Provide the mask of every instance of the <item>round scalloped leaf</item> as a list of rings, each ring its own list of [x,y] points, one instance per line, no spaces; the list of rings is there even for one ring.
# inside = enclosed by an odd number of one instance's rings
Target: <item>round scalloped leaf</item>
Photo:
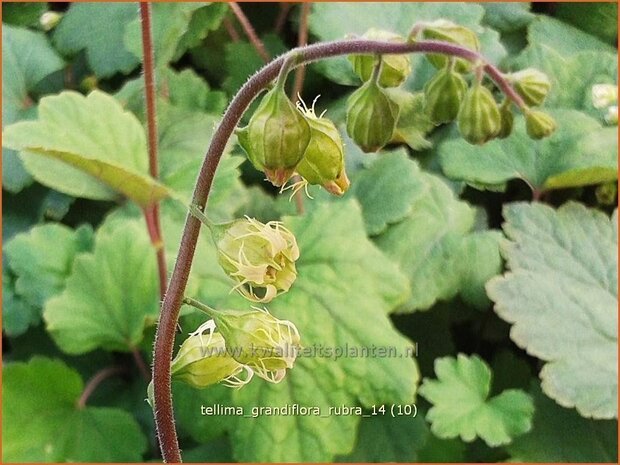
[[[411,182],[420,176],[420,171],[418,165],[410,160],[405,150],[401,149],[390,153],[383,154],[357,176],[351,186],[351,190],[362,206],[362,213],[364,217],[366,229],[369,235],[377,235],[387,230],[388,225],[400,222],[411,213],[415,199],[423,195],[427,186],[421,182]]]
[[[403,312],[428,309],[437,301],[451,298],[457,294],[461,286],[462,268],[457,259],[463,239],[472,227],[474,220],[474,211],[468,204],[457,199],[447,184],[438,177],[419,170],[402,171],[410,185],[419,185],[418,192],[409,207],[409,214],[401,221],[390,226],[374,239],[378,246],[390,257],[397,262],[402,270],[409,278],[412,292],[408,300],[399,310]],[[397,204],[398,200],[393,197],[385,200]]]

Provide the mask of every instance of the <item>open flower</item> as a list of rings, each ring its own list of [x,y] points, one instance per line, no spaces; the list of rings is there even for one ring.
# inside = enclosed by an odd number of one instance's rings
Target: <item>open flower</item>
[[[279,294],[288,291],[295,280],[297,275],[295,262],[299,257],[299,250],[294,235],[278,221],[271,221],[265,224],[254,219],[248,218],[233,221],[213,234],[218,252],[218,260],[224,271],[238,283],[235,289],[250,300],[258,302],[269,302]]]
[[[286,370],[293,367],[300,345],[300,335],[295,325],[291,321],[277,319],[266,310],[255,307],[251,310],[239,311],[228,310],[224,311],[210,311],[210,315],[214,318],[216,326],[224,338],[232,356],[240,363],[251,368],[256,375],[272,383],[278,383],[285,377]]]
[[[218,260],[222,268],[238,284],[232,289],[238,291],[246,298],[255,302],[269,302],[279,294],[289,290],[297,275],[295,264],[300,255],[295,236],[278,221],[271,221],[265,224],[249,217],[222,224],[215,224],[210,221],[198,206],[191,204],[189,212],[210,229],[218,254]]]

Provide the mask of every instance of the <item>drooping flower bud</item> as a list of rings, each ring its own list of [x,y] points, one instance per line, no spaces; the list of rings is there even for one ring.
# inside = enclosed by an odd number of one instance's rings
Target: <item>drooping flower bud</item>
[[[271,221],[265,224],[247,217],[211,229],[218,252],[218,260],[224,271],[238,283],[236,289],[247,299],[258,302],[269,302],[278,295],[289,290],[297,276],[295,262],[299,257],[299,250],[294,235],[278,221]]]
[[[322,186],[331,193],[335,195],[343,195],[348,189],[350,184],[345,169],[343,144],[339,133],[333,122],[323,117],[317,117],[313,107],[308,109],[304,102],[300,101],[298,105],[309,123],[311,130],[311,138],[305,153],[296,170],[299,175],[303,177],[308,184]]]
[[[467,90],[467,84],[463,77],[458,73],[452,70],[450,66],[445,66],[424,86],[425,104],[424,109],[427,115],[436,123],[446,123],[454,120],[457,116],[464,95]]]
[[[411,72],[411,64],[410,57],[405,54],[382,55],[382,68],[379,77],[379,85],[386,87],[396,87],[404,82]],[[374,55],[350,55],[349,58],[353,66],[355,72],[364,82],[369,80],[372,75],[376,60]],[[391,32],[372,28],[362,36],[364,39],[397,42],[405,42],[404,38]]]
[[[444,41],[460,45],[476,52],[480,50],[480,44],[477,35],[471,30],[465,27],[444,19],[440,19],[433,22],[425,24],[421,34],[424,39]],[[441,69],[447,64],[450,59],[447,55],[437,54],[428,54],[427,58],[437,69]],[[473,65],[469,61],[458,57],[455,61],[455,71],[462,73],[468,72]]]
[[[506,138],[511,134],[514,124],[514,118],[513,114],[511,110],[511,103],[507,98],[500,107],[501,125],[499,133],[498,132],[497,137],[501,139]]]
[[[259,377],[274,383],[280,382],[286,374],[286,369],[292,368],[300,347],[300,335],[295,325],[291,321],[277,319],[266,310],[255,308],[251,310],[239,311],[215,311],[211,312],[217,328],[221,333],[225,340],[230,352],[239,363],[249,366]]]
[[[347,102],[346,121],[347,133],[364,152],[376,152],[391,141],[397,124],[400,108],[380,86],[372,78],[350,95]]]
[[[94,90],[98,88],[99,82],[96,76],[94,75],[88,75],[82,79],[79,86],[81,90],[87,93],[89,93]]]
[[[501,128],[501,115],[497,104],[491,92],[479,83],[475,83],[467,92],[464,97],[457,119],[459,130],[464,139],[473,144],[483,144],[496,136],[499,132]]]
[[[269,181],[276,186],[281,186],[292,176],[298,163],[302,158],[310,139],[310,128],[306,120],[287,96],[282,86],[276,86],[264,96],[258,107],[246,127],[237,131],[239,143],[246,152],[251,162],[257,169],[264,171]]]
[[[174,380],[179,380],[199,389],[221,382],[227,386],[239,388],[250,382],[253,372],[249,367],[245,367],[233,358],[226,346],[223,336],[218,332],[214,332],[215,323],[212,319],[203,324],[184,341],[171,365],[171,374]],[[244,380],[238,377],[245,369],[247,374]]]
[[[549,136],[556,130],[557,125],[554,119],[546,113],[536,110],[529,110],[525,112],[526,130],[530,138],[535,139],[541,139]]]
[[[546,74],[534,68],[528,68],[508,75],[509,81],[512,83],[515,90],[523,99],[527,105],[534,106],[538,106],[543,103],[551,87],[551,82]]]

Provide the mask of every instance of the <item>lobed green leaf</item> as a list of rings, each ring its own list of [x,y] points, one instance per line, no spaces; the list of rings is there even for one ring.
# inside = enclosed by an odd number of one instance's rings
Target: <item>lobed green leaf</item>
[[[121,193],[144,207],[170,195],[170,191],[148,175],[148,163],[144,131],[139,122],[133,115],[125,111],[114,98],[100,91],[93,91],[86,97],[71,91],[66,91],[56,96],[42,98],[39,105],[39,116],[36,121],[20,122],[7,127],[3,133],[3,145],[20,151],[20,156],[29,172],[41,183],[65,193],[75,196],[101,200],[114,200]]]
[[[36,356],[27,363],[10,363],[3,366],[2,408],[4,421],[2,431],[2,458],[4,463],[45,462],[140,462],[146,449],[147,441],[135,419],[127,412],[117,408],[90,407],[81,408],[77,403],[84,386],[79,374],[60,361]]]
[[[609,218],[604,214],[576,203],[569,203],[556,210],[541,204],[514,203],[504,207],[505,232],[509,240],[503,251],[510,271],[506,275],[492,279],[487,285],[487,292],[495,304],[495,309],[499,316],[513,325],[510,334],[511,339],[530,354],[546,362],[540,373],[543,392],[564,407],[575,407],[583,417],[608,419],[617,417],[617,317],[617,217]]]
[[[98,78],[110,77],[118,73],[128,74],[138,66],[140,62],[138,56],[134,55],[124,46],[123,39],[126,27],[138,17],[138,8],[135,4],[121,2],[108,4],[89,2],[71,4],[53,35],[53,41],[57,49],[65,55],[74,55],[80,51],[85,50],[88,64]]]
[[[93,253],[80,254],[75,260],[71,274],[67,279],[64,291],[46,302],[44,309],[44,318],[48,332],[63,351],[70,354],[82,354],[99,347],[109,350],[132,351],[142,339],[145,327],[153,323],[157,317],[159,308],[159,293],[155,253],[142,222],[125,221],[97,232]]]
[[[2,29],[2,60],[3,64],[2,73],[2,129],[20,120],[31,119],[36,115],[36,110],[29,94],[42,79],[64,67],[64,63],[48,42],[44,34],[3,24]],[[3,188],[15,193],[32,183],[32,177],[24,168],[21,161],[14,150],[3,147],[2,152],[2,180]]]
[[[534,406],[530,396],[518,389],[506,390],[494,397],[488,398],[491,387],[491,371],[487,364],[476,355],[468,357],[460,353],[457,358],[446,357],[435,360],[436,380],[425,379],[419,390],[420,394],[433,404],[426,417],[431,424],[431,431],[441,438],[453,438],[459,436],[466,442],[471,442],[477,437],[482,438],[490,447],[510,443],[513,438],[526,432],[531,429]]]
[[[31,228],[27,233],[21,233],[16,236],[4,246],[9,268],[16,274],[15,292],[26,299],[29,304],[41,308],[48,299],[60,293],[64,287],[67,278],[71,272],[74,258],[80,253],[91,249],[93,232],[88,225],[75,230],[60,224],[49,223]]]
[[[522,179],[535,191],[539,192],[548,190],[589,185],[617,180],[617,141],[615,128],[604,128],[595,120],[580,112],[564,110],[550,112],[558,122],[558,130],[552,136],[541,141],[533,141],[526,135],[523,117],[517,117],[513,134],[505,139],[491,141],[481,147],[473,146],[462,140],[455,140],[441,144],[438,150],[442,167],[447,176],[454,179],[463,180],[475,187],[495,190],[498,185],[504,185],[509,179]]]

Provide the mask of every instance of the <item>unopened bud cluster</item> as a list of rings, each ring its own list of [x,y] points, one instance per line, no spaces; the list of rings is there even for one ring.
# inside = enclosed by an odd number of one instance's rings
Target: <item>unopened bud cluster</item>
[[[551,87],[550,79],[541,71],[530,68],[502,76],[512,89],[501,88],[510,94],[499,104],[493,90],[483,82],[485,64],[482,58],[478,60],[441,53],[428,52],[425,57],[438,70],[417,95],[400,88],[412,73],[411,59],[407,54],[356,54],[348,57],[362,85],[349,96],[346,105],[346,132],[364,152],[376,152],[389,144],[407,141],[403,134],[414,134],[420,129],[416,126],[423,117],[427,125],[456,122],[462,137],[472,144],[483,144],[495,138],[507,138],[513,130],[513,107],[518,107],[525,114],[527,134],[534,139],[546,137],[554,132],[556,124],[551,116],[535,108],[542,105]],[[301,101],[296,105],[285,95],[282,70],[278,82],[263,98],[246,127],[237,130],[239,143],[255,167],[263,172],[275,186],[283,187],[296,174],[302,179],[289,187],[296,189],[310,185],[320,185],[332,194],[343,195],[350,185],[345,169],[343,142],[333,122],[316,114]],[[399,43],[420,40],[453,44],[472,51],[474,58],[480,50],[480,40],[473,30],[444,19],[417,24],[408,38],[385,30],[370,29],[361,37],[370,40]],[[412,115],[412,101],[419,101],[423,100],[421,116]],[[413,98],[402,98],[404,93]]]
[[[423,115],[436,125],[456,121],[459,131],[464,139],[473,144],[483,144],[495,138],[509,137],[513,129],[513,101],[508,97],[499,105],[494,94],[483,82],[484,63],[438,53],[427,53],[426,58],[438,71],[426,84],[423,91]],[[351,95],[347,103],[347,130],[350,137],[366,152],[376,152],[388,144],[401,141],[397,134],[405,120],[411,120],[410,115],[403,117],[403,98],[395,99],[388,88],[401,85],[411,73],[411,62],[403,55],[355,55],[350,57],[355,72],[365,83]],[[535,139],[549,136],[557,126],[551,117],[539,110],[531,109],[542,104],[551,86],[549,78],[539,70],[530,68],[503,76],[519,97],[514,97],[525,116],[528,135]],[[474,52],[480,52],[480,43],[475,31],[446,20],[441,19],[436,21],[417,25],[409,40],[414,41],[419,39],[446,42],[464,47]],[[362,37],[369,39],[404,42],[405,39],[389,32],[372,29]],[[467,73],[473,73],[472,83],[468,83]]]
[[[277,319],[266,310],[256,308],[245,311],[225,310],[219,311],[199,304],[202,310],[207,312],[213,318],[202,324],[184,341],[171,365],[171,372],[173,379],[187,383],[196,388],[203,388],[220,383],[232,388],[240,388],[250,382],[254,375],[272,383],[278,383],[284,379],[287,369],[292,369],[300,347],[300,338],[298,330],[291,321]]]
[[[428,54],[427,58],[438,70],[434,77],[427,83],[424,89],[426,114],[437,124],[445,123],[456,120],[459,131],[463,138],[473,144],[483,144],[495,138],[505,138],[511,134],[513,127],[512,101],[507,98],[499,105],[492,91],[483,84],[481,63],[476,64],[464,59],[435,54]],[[551,86],[549,78],[539,70],[530,68],[504,76],[521,100],[521,109],[525,115],[527,132],[531,138],[536,139],[549,136],[556,128],[554,120],[544,112],[530,109],[542,105]],[[457,44],[477,52],[480,48],[479,40],[474,32],[469,29],[444,20],[421,25],[421,34],[424,39],[440,40]],[[476,70],[472,84],[468,85],[463,74]]]

